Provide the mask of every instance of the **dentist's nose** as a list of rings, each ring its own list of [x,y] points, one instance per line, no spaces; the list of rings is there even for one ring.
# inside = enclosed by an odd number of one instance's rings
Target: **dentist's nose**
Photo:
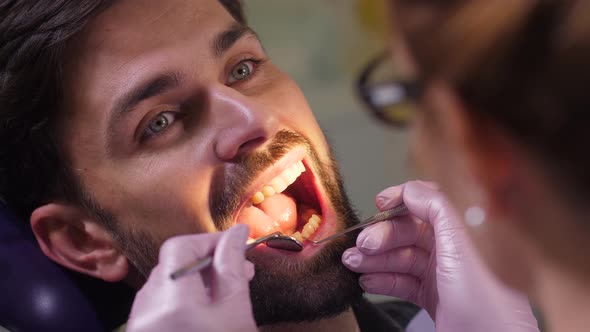
[[[277,133],[279,126],[278,120],[275,114],[263,105],[233,89],[228,87],[223,86],[218,89],[211,92],[211,108],[215,123],[219,129],[216,135],[214,143],[214,151],[218,158],[225,161],[230,161],[243,155],[251,151],[264,144]]]

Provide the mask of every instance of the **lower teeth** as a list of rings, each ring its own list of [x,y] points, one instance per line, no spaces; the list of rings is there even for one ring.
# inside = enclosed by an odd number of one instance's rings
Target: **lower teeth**
[[[321,222],[322,221],[320,216],[316,214],[313,214],[308,220],[308,221],[303,227],[302,231],[300,232],[298,231],[292,234],[291,236],[297,240],[301,242],[308,238],[316,232]]]

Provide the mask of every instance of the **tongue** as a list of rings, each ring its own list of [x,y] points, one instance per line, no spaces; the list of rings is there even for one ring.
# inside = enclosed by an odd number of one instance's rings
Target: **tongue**
[[[286,194],[277,194],[263,200],[265,201],[258,205],[243,208],[238,217],[238,223],[243,223],[249,225],[250,229],[250,237],[255,238],[266,235],[273,232],[279,231],[285,234],[289,235],[293,233],[297,225],[297,207],[294,199]]]

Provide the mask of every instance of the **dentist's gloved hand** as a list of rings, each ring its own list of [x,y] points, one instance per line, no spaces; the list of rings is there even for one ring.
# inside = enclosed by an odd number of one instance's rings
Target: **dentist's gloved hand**
[[[438,332],[477,331],[538,331],[537,323],[526,297],[521,294],[502,285],[483,265],[471,244],[463,224],[450,204],[433,183],[409,182],[403,185],[389,188],[377,195],[376,201],[378,209],[385,210],[404,202],[410,212],[408,215],[368,227],[359,234],[356,247],[347,250],[343,255],[343,262],[349,269],[363,274],[359,281],[362,288],[370,293],[394,296],[410,301],[426,309],[435,323]]]
[[[161,248],[158,265],[153,269],[147,282],[138,293],[135,299],[126,331],[131,332],[190,331],[238,331],[243,332],[258,331],[253,316],[249,293],[249,282],[254,275],[254,265],[245,259],[245,248],[249,229],[244,225],[237,225],[225,232],[178,236],[166,241]],[[213,263],[209,271],[198,272],[185,275],[175,280],[170,279],[171,273],[193,260],[204,257],[214,251]]]

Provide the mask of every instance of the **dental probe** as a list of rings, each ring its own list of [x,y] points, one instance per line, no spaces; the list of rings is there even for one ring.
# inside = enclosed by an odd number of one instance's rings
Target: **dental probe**
[[[208,256],[190,263],[170,274],[170,278],[174,280],[179,278],[182,276],[192,272],[197,272],[202,270],[206,268],[212,264],[213,260],[213,256]],[[259,238],[247,244],[244,251],[248,251],[270,239],[283,235],[279,232],[275,232]]]
[[[342,235],[357,229],[366,227],[382,221],[389,220],[395,217],[407,214],[408,210],[406,206],[403,203],[395,207],[378,213],[358,224],[354,226],[348,228],[340,232],[317,241],[306,239],[314,244],[320,244],[331,240]]]

